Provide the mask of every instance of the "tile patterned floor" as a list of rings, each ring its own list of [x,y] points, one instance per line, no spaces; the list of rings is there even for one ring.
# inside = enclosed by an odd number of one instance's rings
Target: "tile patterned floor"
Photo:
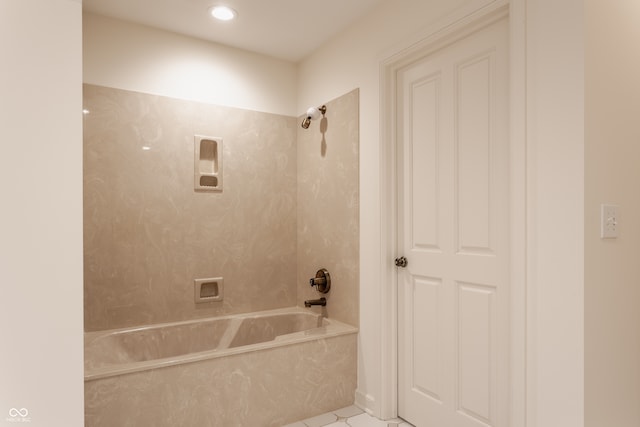
[[[383,421],[371,416],[354,405],[307,419],[285,426],[283,427],[414,427],[401,419],[396,419],[387,421]]]

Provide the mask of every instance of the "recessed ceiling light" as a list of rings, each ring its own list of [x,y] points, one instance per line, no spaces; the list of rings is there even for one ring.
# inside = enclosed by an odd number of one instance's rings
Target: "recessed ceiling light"
[[[237,12],[233,9],[226,6],[215,6],[210,9],[211,15],[215,18],[219,20],[226,21],[234,20],[237,16]]]

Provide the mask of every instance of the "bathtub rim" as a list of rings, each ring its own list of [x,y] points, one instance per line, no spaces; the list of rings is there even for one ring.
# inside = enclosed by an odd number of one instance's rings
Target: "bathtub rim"
[[[149,329],[191,324],[215,320],[234,319],[246,319],[257,318],[274,315],[303,314],[321,316],[325,325],[307,330],[278,336],[274,340],[226,349],[213,349],[181,355],[144,361],[132,362],[91,369],[84,368],[84,382],[117,376],[203,361],[273,348],[293,345],[306,342],[358,333],[358,328],[324,316],[319,313],[297,307],[292,307],[220,316],[204,317],[203,318],[130,327],[88,332],[84,334],[84,344],[103,336]]]

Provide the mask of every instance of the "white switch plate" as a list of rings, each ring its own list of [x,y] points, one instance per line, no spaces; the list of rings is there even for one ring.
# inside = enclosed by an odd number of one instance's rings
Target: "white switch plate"
[[[614,205],[602,204],[601,207],[601,238],[606,239],[613,238],[617,238],[618,236],[620,218],[619,217],[619,206]]]

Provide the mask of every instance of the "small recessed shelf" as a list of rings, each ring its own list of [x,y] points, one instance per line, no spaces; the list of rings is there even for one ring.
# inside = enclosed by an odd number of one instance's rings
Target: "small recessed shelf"
[[[218,186],[218,178],[215,176],[200,176],[200,180],[199,183],[200,187],[208,187],[217,188]]]
[[[195,155],[194,162],[194,187],[196,191],[205,191],[222,192],[222,138],[198,135],[194,135],[194,151]]]
[[[221,276],[216,278],[198,279],[194,279],[194,289],[195,303],[220,302],[223,298],[224,280]]]

